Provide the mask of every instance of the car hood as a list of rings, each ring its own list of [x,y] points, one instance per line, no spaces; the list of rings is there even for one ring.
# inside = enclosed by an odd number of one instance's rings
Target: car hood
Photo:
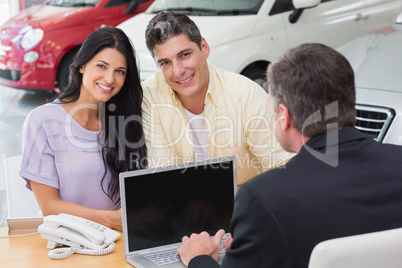
[[[251,34],[254,27],[255,19],[255,15],[247,15],[243,16],[226,16],[224,21],[221,16],[189,16],[199,28],[202,35],[208,43],[211,49],[211,53],[213,53],[214,47],[221,46],[234,41],[245,38]],[[152,73],[157,70],[156,65],[147,48],[145,42],[145,30],[148,23],[155,15],[150,13],[142,13],[118,25],[117,27],[122,29],[129,37],[132,41],[136,51],[140,60],[141,79],[145,79]]]
[[[1,27],[2,34],[6,34],[13,37],[17,35],[25,29],[36,28],[40,28],[47,32],[57,29],[58,30],[72,26],[81,23],[92,9],[91,7],[72,7],[62,7],[42,5],[34,6],[22,11],[5,22]]]
[[[362,89],[389,92],[402,93],[402,76],[400,72],[402,69],[402,25],[395,24],[371,34],[356,39],[338,48],[338,51],[342,53],[350,62],[355,72],[356,85],[361,91]]]

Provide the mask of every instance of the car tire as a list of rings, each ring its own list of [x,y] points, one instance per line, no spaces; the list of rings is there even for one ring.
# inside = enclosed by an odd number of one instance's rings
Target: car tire
[[[61,91],[59,92],[63,92],[67,86],[69,81],[69,68],[71,64],[73,61],[74,57],[77,52],[79,48],[75,48],[75,49],[70,50],[63,58],[58,68],[56,82],[56,87]]]
[[[266,77],[266,69],[265,69],[258,67],[252,67],[244,70],[241,74],[249,78],[258,84],[266,91],[268,91]]]

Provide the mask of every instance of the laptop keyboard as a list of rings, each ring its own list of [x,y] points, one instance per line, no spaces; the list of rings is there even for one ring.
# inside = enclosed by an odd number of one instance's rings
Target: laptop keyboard
[[[174,263],[182,261],[178,253],[176,248],[170,250],[155,252],[157,253],[152,253],[144,255],[144,257],[153,262],[159,265],[165,265]],[[224,242],[229,234],[225,234],[225,235],[222,240],[219,254],[223,253],[227,252],[226,251],[223,246]]]
[[[178,254],[176,249],[170,249],[172,250],[163,251],[155,253],[147,254],[143,256],[145,257],[151,261],[152,261],[159,265],[165,265],[174,263],[179,262],[181,261],[180,257]]]

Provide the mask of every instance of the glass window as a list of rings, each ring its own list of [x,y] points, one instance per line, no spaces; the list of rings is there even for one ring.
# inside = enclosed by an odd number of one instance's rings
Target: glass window
[[[115,7],[117,6],[121,6],[129,4],[131,0],[111,0],[106,4],[105,8]]]
[[[147,10],[147,12],[156,13],[163,11],[179,11],[183,12],[187,14],[198,15],[235,15],[256,14],[264,1],[265,0],[180,0],[182,1],[174,0],[167,0],[159,1],[157,0],[153,5],[151,9]]]
[[[90,6],[94,6],[101,0],[52,0],[48,2],[47,1],[46,5],[56,6],[67,7],[77,7]]]
[[[276,0],[274,4],[269,14],[269,15],[273,15],[289,11],[293,10],[294,8],[292,1],[293,0]]]

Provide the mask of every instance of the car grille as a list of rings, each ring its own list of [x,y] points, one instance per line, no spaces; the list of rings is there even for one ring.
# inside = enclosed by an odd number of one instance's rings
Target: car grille
[[[7,51],[8,53],[11,49],[11,47],[10,46],[2,45],[0,41],[0,56],[5,57],[7,56]]]
[[[15,81],[19,81],[20,79],[20,71],[8,70],[0,70],[0,78],[2,78],[8,80]]]
[[[370,137],[380,142],[384,139],[384,137],[395,115],[395,111],[391,109],[387,108],[371,106],[361,105],[356,105],[357,114],[356,117],[356,123],[355,127],[368,137]]]

